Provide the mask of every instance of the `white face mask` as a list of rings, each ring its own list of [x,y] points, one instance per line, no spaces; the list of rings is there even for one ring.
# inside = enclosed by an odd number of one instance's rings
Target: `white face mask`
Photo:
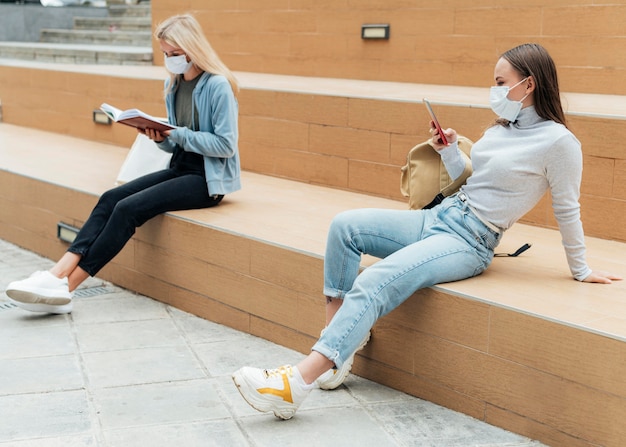
[[[514,123],[522,108],[522,102],[528,95],[524,96],[520,101],[509,100],[508,95],[511,90],[529,78],[524,78],[512,87],[502,86],[492,86],[490,90],[490,104],[491,108],[499,117]]]
[[[165,56],[165,66],[171,73],[176,74],[184,74],[190,69],[193,64],[191,61],[187,62],[186,55],[182,54],[184,55],[172,56],[169,57]]]

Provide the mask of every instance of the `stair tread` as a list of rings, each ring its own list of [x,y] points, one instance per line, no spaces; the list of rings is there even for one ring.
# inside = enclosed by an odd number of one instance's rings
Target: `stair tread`
[[[276,74],[240,71],[235,73],[242,87],[251,89],[286,92],[300,92],[315,95],[320,95],[408,102],[420,102],[426,96],[434,103],[463,107],[488,108],[489,87],[476,87],[410,83],[388,81],[362,80]],[[622,120],[626,120],[626,96],[588,93],[561,92],[566,104],[565,110],[567,114]],[[106,74],[123,77],[154,79],[162,79],[164,72],[164,66],[112,66],[108,68],[96,65],[52,64],[43,62],[19,60],[0,57],[0,65],[32,67],[62,71]],[[96,46],[112,50],[130,48],[121,46],[49,44],[38,45],[62,45],[88,48]],[[0,42],[0,47],[4,45],[10,47],[21,43]]]
[[[139,53],[152,52],[152,46],[138,46],[116,45],[89,44],[81,43],[59,43],[37,42],[8,42],[0,42],[0,47],[15,48],[31,48],[50,49],[87,51],[113,51],[127,53]]]
[[[534,244],[529,252],[515,259],[497,258],[488,270],[479,277],[433,286],[437,290],[508,309],[512,309],[619,340],[626,340],[623,299],[626,281],[616,282],[610,286],[583,287],[576,281],[565,279],[570,275],[557,231],[518,223],[506,232],[498,251],[512,251],[526,241]],[[243,171],[244,188],[229,195],[220,207],[169,213],[185,220],[221,229],[232,234],[242,235],[318,256],[323,256],[328,225],[334,215],[344,210],[371,207],[406,210],[407,203],[285,179]],[[5,170],[78,190],[99,194],[110,188],[127,152],[127,148],[34,129],[0,123],[0,146]],[[622,254],[626,245],[619,242],[587,237],[589,262],[600,269],[618,272],[623,271],[626,263]],[[369,265],[376,260],[366,256],[362,263]],[[68,177],[67,170],[77,173]]]
[[[112,35],[127,34],[143,36],[151,36],[151,31],[139,30],[127,30],[121,29],[113,31],[106,29],[42,29],[41,33],[74,34],[85,34]]]
[[[75,21],[88,22],[109,21],[118,22],[125,23],[123,22],[134,23],[146,23],[151,24],[151,16],[113,16],[99,17],[75,16],[74,19]]]

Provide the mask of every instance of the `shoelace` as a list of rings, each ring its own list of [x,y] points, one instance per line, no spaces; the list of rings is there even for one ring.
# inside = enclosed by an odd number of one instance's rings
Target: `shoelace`
[[[291,386],[289,378],[293,376],[293,370],[291,366],[287,365],[275,369],[263,371],[267,379],[278,376],[282,381],[283,385],[283,389],[270,387],[257,388],[257,392],[263,395],[269,395],[279,397],[284,401],[292,404],[294,403]]]
[[[293,371],[291,366],[289,365],[284,365],[275,369],[268,370],[264,370],[264,371],[266,378],[281,376],[285,374],[290,377],[293,377]]]

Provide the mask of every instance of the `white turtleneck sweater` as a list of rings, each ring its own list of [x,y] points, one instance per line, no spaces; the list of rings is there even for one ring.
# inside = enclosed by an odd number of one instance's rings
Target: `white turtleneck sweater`
[[[565,126],[538,116],[533,105],[521,110],[516,122],[506,127],[496,125],[488,129],[480,140],[473,145],[471,152],[473,172],[461,190],[466,194],[469,203],[482,217],[503,230],[507,229],[534,207],[549,188],[551,192],[554,213],[558,224],[569,267],[575,279],[582,280],[592,273],[585,260],[585,245],[579,205],[580,185],[582,174],[582,157],[581,144]],[[453,143],[439,152],[451,178],[457,178],[462,172],[463,164],[457,144]]]

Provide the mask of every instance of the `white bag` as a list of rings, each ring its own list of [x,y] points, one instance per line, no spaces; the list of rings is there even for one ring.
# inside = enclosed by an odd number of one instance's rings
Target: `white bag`
[[[117,185],[131,181],[141,176],[167,168],[173,155],[158,148],[153,140],[142,134],[138,134],[118,174],[116,181]]]

